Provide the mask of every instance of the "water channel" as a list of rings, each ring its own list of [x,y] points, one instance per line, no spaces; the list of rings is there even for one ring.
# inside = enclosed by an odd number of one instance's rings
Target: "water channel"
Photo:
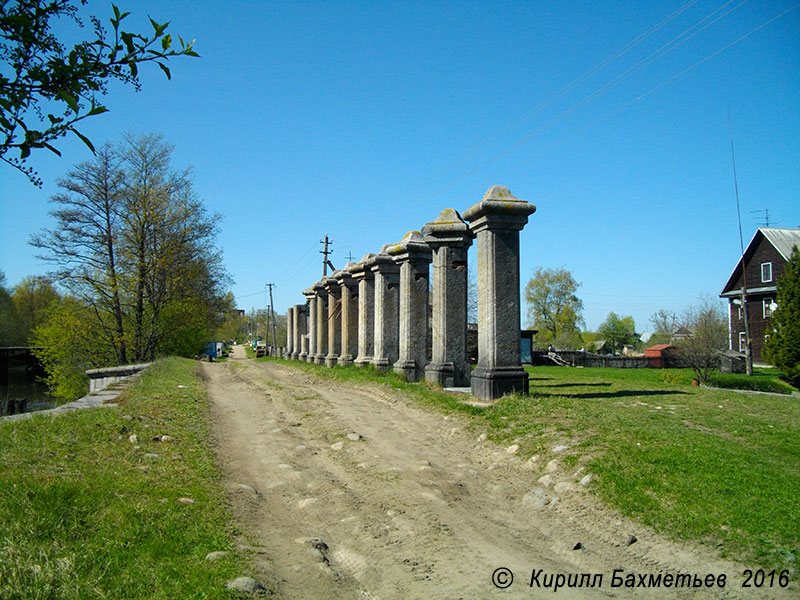
[[[41,380],[43,374],[39,369],[23,366],[10,366],[8,370],[8,381],[0,386],[0,416],[22,412],[29,412],[54,408],[59,401],[49,393],[48,387]]]

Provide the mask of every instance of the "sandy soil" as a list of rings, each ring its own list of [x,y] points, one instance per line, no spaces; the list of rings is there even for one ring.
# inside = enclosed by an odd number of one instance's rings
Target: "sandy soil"
[[[588,473],[561,465],[557,453],[530,464],[467,428],[466,421],[424,409],[387,388],[321,380],[291,367],[247,360],[240,346],[226,363],[202,364],[212,408],[216,441],[242,543],[255,549],[257,575],[282,598],[540,598],[544,597],[753,598],[757,591],[740,589],[744,567],[715,558],[711,549],[670,543],[604,507],[578,483]],[[723,590],[659,590],[611,588],[613,570],[648,575],[662,573],[727,574],[728,586]],[[543,585],[552,574],[603,573],[602,588],[552,589],[529,588],[533,570]],[[513,583],[503,591],[492,584],[493,572],[502,567],[513,573]],[[774,589],[759,597],[791,597],[790,591]],[[509,581],[508,574],[497,573],[501,583]]]

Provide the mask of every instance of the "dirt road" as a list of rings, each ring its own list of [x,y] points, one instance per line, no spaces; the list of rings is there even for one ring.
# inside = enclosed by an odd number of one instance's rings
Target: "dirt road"
[[[466,427],[466,422],[419,407],[388,388],[327,381],[288,366],[237,359],[203,366],[212,408],[219,455],[243,542],[258,549],[258,574],[282,598],[545,598],[650,597],[655,598],[754,597],[739,590],[741,566],[714,559],[710,550],[669,543],[605,508],[577,482],[587,473],[563,466],[555,455],[530,464]],[[729,584],[723,591],[611,588],[613,570],[648,575],[672,573],[727,574]],[[565,589],[539,589],[559,575],[603,574],[602,586]],[[501,591],[491,580],[498,568],[497,583],[512,585]],[[531,574],[541,569],[531,589]]]

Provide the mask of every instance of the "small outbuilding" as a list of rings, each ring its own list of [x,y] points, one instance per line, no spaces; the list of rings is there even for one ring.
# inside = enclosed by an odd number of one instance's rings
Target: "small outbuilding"
[[[669,344],[657,344],[645,349],[644,354],[648,362],[648,366],[652,368],[664,368],[668,366],[669,358],[675,353],[676,349],[675,347]]]

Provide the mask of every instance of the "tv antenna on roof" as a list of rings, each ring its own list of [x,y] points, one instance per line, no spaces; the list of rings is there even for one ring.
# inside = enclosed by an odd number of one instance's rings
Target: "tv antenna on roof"
[[[763,223],[758,223],[758,226],[763,227],[770,227],[770,222],[769,209],[761,209],[759,210],[751,210],[750,213],[762,213]],[[754,217],[752,218],[756,219],[759,217]],[[778,223],[772,223],[773,225]]]

